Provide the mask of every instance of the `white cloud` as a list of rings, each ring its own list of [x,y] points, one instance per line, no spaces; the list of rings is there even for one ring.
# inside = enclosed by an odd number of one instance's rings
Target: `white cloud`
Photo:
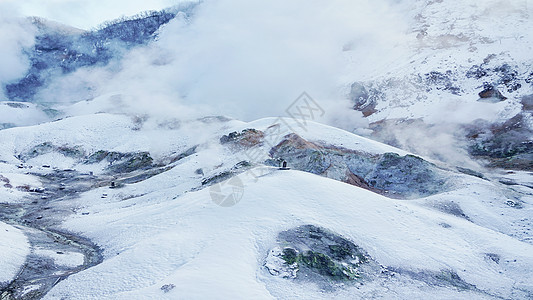
[[[29,21],[18,16],[18,12],[16,8],[6,3],[0,2],[0,67],[0,86],[4,86],[5,84],[24,76],[29,67],[29,63],[27,59],[23,54],[23,49],[31,47],[34,42],[34,29]],[[0,90],[0,100],[5,100],[4,90]]]
[[[372,59],[360,59],[368,66],[395,51],[395,47],[403,37],[404,25],[401,18],[392,11],[387,1],[314,0],[310,1],[298,0],[289,1],[273,0],[267,2],[255,0],[212,0],[203,2],[190,21],[179,17],[163,28],[158,41],[147,47],[132,51],[120,64],[120,71],[116,73],[116,68],[82,70],[54,84],[48,93],[41,94],[42,98],[51,97],[57,98],[59,90],[71,89],[78,83],[89,85],[100,94],[126,93],[136,96],[135,106],[150,109],[157,107],[164,111],[172,103],[182,112],[184,107],[195,108],[205,114],[222,114],[247,120],[268,116],[285,115],[285,109],[305,90],[326,108],[326,122],[344,122],[336,125],[349,129],[361,124],[357,113],[347,114],[341,112],[350,106],[342,87],[350,82],[345,75],[348,64],[343,54],[349,44],[352,55],[372,54]]]

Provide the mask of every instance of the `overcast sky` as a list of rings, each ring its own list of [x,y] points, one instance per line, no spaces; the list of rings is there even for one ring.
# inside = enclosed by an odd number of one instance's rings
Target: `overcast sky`
[[[114,19],[123,16],[130,16],[148,10],[158,10],[178,4],[185,0],[152,0],[148,1],[144,0],[77,0],[0,0],[0,3],[10,5],[22,15],[43,17],[82,29],[90,29],[105,21]]]

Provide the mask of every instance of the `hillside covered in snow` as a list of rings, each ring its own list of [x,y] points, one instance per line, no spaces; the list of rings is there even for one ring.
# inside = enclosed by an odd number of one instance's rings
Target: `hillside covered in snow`
[[[0,84],[0,299],[17,299],[533,299],[533,71],[532,1],[456,1],[452,0],[380,1],[218,1],[178,1],[174,7],[121,18],[82,30],[42,16],[24,16],[12,2],[0,3],[1,62]]]

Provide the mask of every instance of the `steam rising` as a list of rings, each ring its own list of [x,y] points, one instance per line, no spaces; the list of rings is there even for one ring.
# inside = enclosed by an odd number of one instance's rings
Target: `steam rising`
[[[372,76],[385,74],[389,68],[403,68],[407,63],[408,43],[412,41],[414,34],[409,34],[410,16],[401,15],[402,10],[396,7],[402,1],[392,0],[333,0],[273,0],[269,1],[249,0],[208,0],[199,2],[192,15],[181,14],[159,30],[157,40],[145,46],[135,48],[103,67],[86,67],[64,76],[57,75],[35,98],[42,103],[54,103],[71,115],[93,113],[103,111],[148,116],[158,120],[197,118],[207,115],[224,115],[247,121],[270,116],[284,116],[288,107],[304,91],[313,97],[325,111],[324,119],[316,120],[348,130],[368,134],[368,121],[351,108],[353,104],[347,98],[351,82],[373,80]],[[431,107],[424,124],[411,124],[405,127],[391,126],[388,130],[397,145],[420,154],[458,163],[468,159],[462,140],[454,133],[464,124],[479,118],[497,119],[503,107],[475,102],[465,105],[462,100],[457,102],[447,101],[445,105]],[[132,14],[148,9],[158,9],[185,1],[153,0],[149,5],[142,1],[114,2],[61,0],[47,1],[46,5],[31,0],[19,5],[26,12],[42,12],[53,19],[66,21],[71,25],[87,28],[93,27],[99,22],[126,14]],[[13,17],[12,0],[6,0],[0,7],[0,42],[3,46],[0,54],[0,83],[5,84],[23,76],[28,68],[28,62],[22,54],[24,48],[31,47],[34,35],[32,27],[22,19]],[[77,24],[66,15],[70,11],[91,11],[84,24]]]
[[[201,3],[191,18],[184,15],[179,16],[160,31],[158,40],[148,46],[131,51],[123,60],[112,62],[108,68],[82,69],[51,84],[48,90],[43,91],[38,98],[45,102],[78,101],[100,95],[126,94],[135,99],[129,110],[179,117],[210,114],[225,115],[245,120],[251,120],[267,116],[285,115],[285,109],[305,90],[326,110],[325,122],[342,121],[350,124],[336,124],[351,129],[361,125],[360,113],[351,111],[344,88],[353,80],[348,77],[346,50],[349,45],[351,56],[368,54],[385,56],[393,51],[403,37],[402,31],[404,27],[399,17],[393,13],[386,1],[351,1],[343,0],[331,1],[317,0],[275,1],[214,0]],[[366,65],[371,64],[367,58]]]
[[[29,63],[27,59],[23,54],[23,50],[31,47],[34,42],[34,29],[29,21],[18,16],[17,10],[12,6],[8,4],[0,2],[0,45],[2,45],[0,48],[0,86],[3,86],[7,83],[11,82],[24,76],[29,67]],[[3,90],[0,90],[0,101],[6,100]]]

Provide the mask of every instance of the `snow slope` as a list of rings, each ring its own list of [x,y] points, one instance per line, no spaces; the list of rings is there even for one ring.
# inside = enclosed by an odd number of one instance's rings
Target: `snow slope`
[[[194,171],[200,168],[209,176],[228,169],[247,157],[242,151],[220,146],[218,139],[224,134],[249,128],[265,130],[278,123],[282,132],[291,128],[306,139],[368,153],[396,152],[405,155],[404,151],[331,127],[309,122],[306,127],[299,127],[295,120],[269,118],[247,123],[235,121],[193,121],[187,126],[164,130],[147,121],[137,129],[131,118],[122,115],[98,114],[90,116],[78,116],[34,127],[10,129],[0,132],[6,136],[2,149],[3,157],[12,157],[16,153],[48,141],[67,146],[82,145],[88,153],[102,149],[126,151],[152,151],[156,142],[160,160],[171,153],[183,151],[199,141],[203,141],[195,154],[179,160],[172,169],[143,181],[117,189],[102,187],[83,193],[80,198],[68,200],[75,213],[62,224],[63,229],[80,233],[98,244],[104,251],[104,262],[83,272],[71,276],[51,290],[45,299],[68,298],[79,299],[184,298],[189,299],[212,298],[216,299],[279,298],[303,297],[313,299],[328,297],[345,298],[349,297],[426,298],[430,296],[443,299],[464,297],[487,298],[494,296],[523,298],[532,292],[533,246],[518,240],[529,236],[512,238],[512,228],[506,227],[505,223],[528,215],[531,210],[532,201],[523,200],[523,210],[518,211],[504,204],[506,197],[500,186],[475,177],[456,174],[457,190],[413,201],[393,200],[350,185],[298,171],[280,171],[275,168],[260,167],[238,175],[244,186],[243,199],[233,207],[223,208],[212,201],[210,188],[201,186],[205,177]],[[262,265],[279,232],[304,224],[313,224],[327,228],[353,241],[384,266],[423,274],[451,270],[479,290],[462,291],[452,287],[433,286],[405,275],[366,283],[364,287],[347,284],[342,288],[326,292],[311,284],[304,285],[281,278],[271,277]],[[437,210],[430,204],[451,199],[458,203],[473,222]],[[499,264],[487,258],[489,253],[499,255]],[[284,136],[280,134],[270,141],[275,144]],[[268,152],[268,145],[261,145],[262,151]],[[71,168],[85,167],[73,162]],[[167,293],[161,289],[165,285],[170,288]],[[197,137],[199,131],[210,134]]]
[[[22,232],[18,229],[0,221],[0,288],[11,281],[16,276],[23,264],[27,254],[28,256],[30,247],[27,239]]]
[[[330,295],[277,278],[271,278],[262,267],[262,262],[279,231],[303,224],[314,224],[331,229],[354,241],[369,252],[371,256],[383,265],[413,270],[454,270],[463,278],[487,293],[500,295],[506,298],[521,295],[516,289],[532,290],[533,246],[454,217],[419,207],[406,202],[398,202],[352,186],[298,171],[281,171],[270,169],[256,182],[251,178],[243,178],[245,189],[243,200],[232,208],[221,208],[211,201],[208,189],[185,194],[179,186],[150,193],[136,199],[123,200],[121,191],[102,201],[91,192],[79,199],[92,214],[70,218],[63,226],[86,234],[105,248],[105,260],[102,264],[71,277],[52,290],[47,299],[66,297],[77,299],[113,299],[147,298],[225,299],[274,298],[284,293],[282,298],[302,297],[319,299],[327,296],[344,297],[348,295],[423,298],[432,295],[438,298],[471,296],[481,298],[479,294],[448,289],[433,289],[411,283],[412,290],[406,289],[395,290],[397,282],[384,283],[394,290],[387,292],[372,284],[365,288],[346,287]],[[499,265],[487,260],[484,253],[498,253],[504,262]],[[166,284],[173,284],[177,287],[166,294],[159,288]],[[441,227],[441,223],[450,224],[449,228]]]
[[[124,74],[110,67],[108,71],[129,83],[94,90],[97,98],[72,104],[65,100],[74,95],[85,98],[68,80],[49,87],[56,112],[31,103],[0,102],[0,203],[9,208],[25,207],[26,220],[86,237],[103,250],[103,262],[67,277],[52,288],[44,299],[325,299],[375,298],[398,299],[533,299],[533,200],[531,172],[504,171],[485,174],[426,159],[447,176],[447,190],[419,199],[397,200],[348,184],[296,170],[282,170],[266,166],[270,150],[292,131],[309,144],[332,146],[337,152],[352,151],[376,158],[388,152],[404,156],[411,153],[327,125],[286,118],[266,118],[247,123],[223,117],[197,118],[200,112],[174,104],[182,90],[210,90],[195,78],[197,63],[172,65],[172,56],[163,42],[165,36],[188,31],[189,19],[162,33],[153,45],[126,55]],[[367,121],[390,119],[421,119],[427,124],[465,124],[481,118],[497,124],[524,110],[521,98],[533,93],[530,77],[532,71],[531,0],[503,1],[418,0],[414,1],[391,1],[393,11],[404,17],[408,30],[390,55],[363,56],[372,46],[357,47],[357,40],[335,50],[343,66],[332,81],[349,89],[355,81],[365,87],[376,110]],[[308,223],[328,229],[357,244],[387,271],[363,281],[335,283],[327,290],[315,279],[300,281],[272,276],[263,264],[279,233]],[[29,242],[20,229],[0,222],[0,287],[15,276],[30,252]],[[149,153],[150,165],[145,169],[125,172],[113,171],[113,159],[91,163],[89,157],[100,152],[118,156],[130,153]],[[55,265],[75,268],[86,263],[86,252],[59,253],[47,248],[32,247],[32,253],[53,261]],[[248,147],[222,142],[221,137],[252,128],[265,134],[263,142]],[[478,100],[486,84],[493,84],[509,99],[495,103]],[[83,193],[58,184],[54,187],[49,181],[59,178],[89,181]],[[99,33],[104,41],[109,33],[121,39],[120,28],[136,31],[125,22],[119,22]],[[245,81],[228,84],[215,76],[216,86],[231,86],[252,90],[254,95],[264,94]],[[414,139],[412,150],[427,143],[439,149],[446,146],[437,135],[428,140]],[[225,208],[214,203],[218,194],[234,195],[235,205]],[[129,95],[117,91],[147,81],[140,74],[150,77],[151,87],[166,98],[142,86],[131,90]],[[201,100],[230,108],[228,93]],[[231,175],[235,187],[212,180]],[[173,68],[185,73],[184,80],[162,70]],[[37,20],[45,29],[66,30]],[[85,72],[101,75],[96,68],[72,75],[84,77]],[[524,111],[524,124],[531,123],[531,112]],[[115,180],[132,179],[140,178],[115,187]],[[151,55],[146,66],[136,58]],[[68,194],[47,201],[53,192]],[[103,77],[90,84],[100,85],[109,78]],[[418,127],[405,127],[417,137]],[[44,211],[30,211],[34,202]],[[261,82],[262,88],[274,91],[274,87]],[[65,117],[50,123],[51,115]],[[152,41],[154,30],[142,42]],[[136,79],[130,81],[129,64]],[[73,63],[73,70],[86,65]],[[117,58],[105,56],[106,63]],[[82,34],[67,30],[66,35]]]
[[[25,160],[22,168],[16,168],[21,162],[16,156],[47,142],[67,149],[79,147],[86,156],[99,150],[116,151],[147,151],[159,162],[167,161],[169,157],[197,145],[195,153],[170,164],[172,168],[155,176],[120,188],[98,187],[81,194],[79,198],[57,201],[64,211],[73,211],[72,215],[57,215],[63,230],[74,232],[88,238],[103,249],[104,262],[60,281],[44,299],[68,298],[72,299],[233,298],[345,298],[357,297],[416,298],[434,297],[443,299],[469,297],[482,299],[494,297],[525,298],[532,294],[533,246],[524,242],[530,240],[531,233],[517,233],[514,225],[520,219],[528,220],[533,203],[526,197],[528,191],[514,192],[505,186],[445,169],[454,180],[453,189],[445,193],[410,201],[395,200],[337,181],[298,171],[282,171],[262,165],[263,160],[251,161],[245,150],[220,144],[220,136],[252,127],[265,132],[272,128],[276,129],[265,143],[252,147],[266,157],[272,144],[278,143],[291,129],[307,140],[375,155],[392,152],[405,156],[407,152],[331,127],[312,122],[300,127],[297,120],[268,118],[248,123],[216,117],[174,123],[149,118],[142,121],[128,115],[102,114],[76,116],[36,126],[14,128],[0,131],[2,172],[15,183],[37,185],[36,177],[23,173],[47,174],[65,167],[104,175],[106,165],[88,164],[55,151]],[[327,292],[311,282],[306,284],[271,276],[262,265],[279,232],[305,224],[321,226],[342,235],[366,250],[378,263],[397,271],[396,277],[380,277],[361,286],[348,283]],[[243,197],[235,206],[224,208],[213,202],[211,186],[201,184],[205,179],[231,169],[245,159],[257,167],[237,175],[243,183]],[[463,290],[444,284],[430,284],[426,276],[450,271],[477,288]],[[457,202],[469,219],[443,212],[439,204]],[[519,210],[504,203],[515,197],[523,207]],[[221,192],[232,193],[232,189],[223,188]],[[491,255],[498,258],[498,263],[491,259]]]

